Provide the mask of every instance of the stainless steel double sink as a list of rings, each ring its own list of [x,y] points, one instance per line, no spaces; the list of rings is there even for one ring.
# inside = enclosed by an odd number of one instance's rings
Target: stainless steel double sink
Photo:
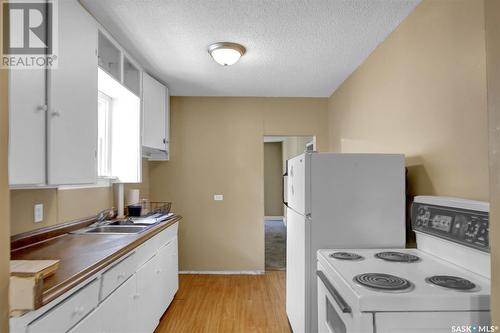
[[[117,221],[97,226],[92,226],[77,230],[70,233],[77,234],[137,234],[142,232],[152,227],[157,224],[148,224],[144,225],[138,224],[134,224],[128,221]]]

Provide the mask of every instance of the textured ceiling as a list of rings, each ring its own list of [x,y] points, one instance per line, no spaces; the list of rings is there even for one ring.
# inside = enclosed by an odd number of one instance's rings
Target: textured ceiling
[[[172,95],[203,96],[297,96],[328,97],[398,25],[413,10],[420,0],[247,0],[81,0],[82,3],[143,66],[146,70],[168,85]],[[207,45],[220,41],[228,41],[243,44],[248,52],[233,66],[223,67],[214,62],[207,52]]]

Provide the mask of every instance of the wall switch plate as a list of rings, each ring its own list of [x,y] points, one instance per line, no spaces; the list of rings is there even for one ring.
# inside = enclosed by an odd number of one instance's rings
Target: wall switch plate
[[[224,198],[222,194],[218,194],[214,195],[214,201],[223,201]]]
[[[34,223],[39,223],[43,221],[43,204],[35,204],[34,207]]]

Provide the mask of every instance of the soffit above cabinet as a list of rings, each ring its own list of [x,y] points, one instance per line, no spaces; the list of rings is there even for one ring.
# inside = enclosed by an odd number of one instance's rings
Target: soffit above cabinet
[[[151,73],[164,82],[168,82],[171,95],[200,96],[296,96],[325,97],[330,95],[407,16],[421,0],[319,0],[311,2],[295,0],[261,1],[233,1],[229,0],[211,1],[202,0],[166,1],[81,0],[82,3],[119,42],[126,49]],[[207,51],[208,44],[221,41],[240,42],[248,50],[236,65],[226,67],[220,66],[212,60]]]

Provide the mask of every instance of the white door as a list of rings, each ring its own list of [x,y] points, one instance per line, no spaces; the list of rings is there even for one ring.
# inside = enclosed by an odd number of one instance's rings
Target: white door
[[[14,69],[9,71],[9,160],[9,181],[10,185],[38,185],[46,183],[46,153],[45,146],[46,126],[45,122],[46,112],[46,98],[45,69],[32,69],[30,70]]]
[[[136,314],[135,314],[138,326],[136,331],[141,332],[153,332],[159,323],[160,315],[160,311],[159,307],[161,296],[160,280],[159,259],[158,255],[155,255],[137,271],[137,285]]]
[[[58,68],[50,70],[48,75],[49,81],[48,148],[48,184],[72,184],[95,183],[97,178],[97,165],[96,161],[97,145],[97,41],[98,32],[97,24],[87,11],[76,0],[59,1],[58,18],[59,51],[58,60]]]
[[[295,333],[302,333],[307,331],[309,316],[307,315],[309,307],[306,301],[308,300],[307,275],[309,272],[309,264],[307,260],[309,257],[309,246],[310,222],[303,216],[291,209],[287,209],[287,219],[286,274],[286,309],[290,324]]]
[[[166,150],[166,134],[167,123],[166,114],[167,92],[166,87],[146,73],[143,73],[143,97],[142,101],[143,105],[143,146],[155,149]]]
[[[306,215],[306,190],[306,155],[302,154],[289,160],[288,163],[288,174],[287,185],[288,183],[287,198],[288,206],[292,209],[301,214]]]

